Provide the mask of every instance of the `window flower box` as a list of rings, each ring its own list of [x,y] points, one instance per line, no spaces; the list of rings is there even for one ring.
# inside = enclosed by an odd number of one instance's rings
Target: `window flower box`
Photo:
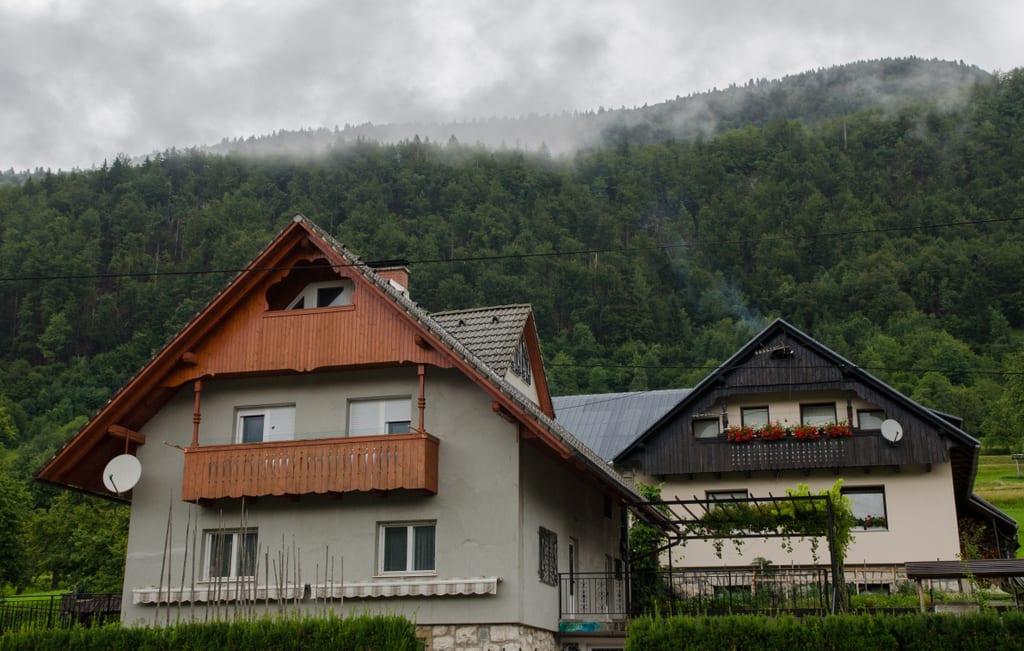
[[[726,429],[725,431],[728,442],[740,444],[745,443],[752,443],[755,438],[755,431],[752,427],[744,426],[734,426]]]
[[[842,422],[828,423],[821,428],[826,438],[830,439],[843,438],[852,436],[852,429],[846,421],[840,421]]]
[[[765,442],[770,442],[779,441],[787,437],[790,433],[789,428],[783,426],[778,422],[774,422],[766,425],[759,429],[757,433],[758,439]]]
[[[858,519],[857,524],[865,529],[878,528],[887,528],[887,518],[883,515],[869,515],[871,514],[863,516],[865,517]]]
[[[792,437],[795,439],[809,441],[814,440],[818,440],[823,436],[818,426],[814,425],[800,425],[792,429]]]

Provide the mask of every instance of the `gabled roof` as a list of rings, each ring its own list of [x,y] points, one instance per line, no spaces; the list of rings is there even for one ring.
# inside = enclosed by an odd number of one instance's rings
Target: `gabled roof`
[[[506,377],[521,341],[526,344],[531,373],[530,377],[538,396],[538,402],[543,412],[550,417],[554,415],[535,323],[531,306],[520,304],[431,313],[431,318],[467,347],[485,364],[501,377]]]
[[[440,325],[470,349],[478,358],[499,375],[504,375],[508,368],[513,353],[518,345],[528,318],[532,311],[530,305],[507,305],[431,313],[431,317]]]
[[[742,373],[757,355],[771,356],[777,352],[782,358],[793,354],[792,350],[779,342],[787,342],[806,349],[824,361],[833,372],[830,384],[858,384],[898,406],[932,428],[946,443],[944,454],[951,466],[955,498],[961,513],[971,512],[984,521],[992,523],[1008,541],[1007,546],[1015,547],[1016,522],[1011,518],[973,493],[980,442],[960,427],[962,419],[923,406],[785,321],[779,318],[770,324],[693,388],[690,392],[615,456],[615,462],[627,462],[632,456],[657,455],[648,449],[669,427],[678,418],[692,410],[714,392],[728,386],[730,373]],[[787,382],[774,380],[771,373],[761,373],[762,382],[785,387]],[[774,347],[765,345],[776,341]]]
[[[918,403],[782,319],[776,319],[725,361],[714,371],[702,380],[672,409],[659,419],[644,433],[618,454],[615,460],[620,461],[630,452],[655,433],[659,426],[671,420],[701,398],[708,390],[724,382],[727,375],[741,365],[763,347],[764,342],[782,334],[819,355],[844,373],[848,377],[857,379],[873,387],[891,399],[902,404],[930,423],[957,445],[972,449],[980,447],[979,441],[956,425],[954,418],[923,406]]]
[[[220,375],[268,372],[291,372],[330,367],[330,351],[321,352],[317,346],[303,346],[302,351],[317,349],[296,362],[271,348],[241,361],[234,359],[225,360],[220,348],[237,344],[221,326],[237,316],[235,311],[259,303],[252,294],[273,280],[286,277],[298,259],[325,258],[330,267],[354,270],[353,276],[372,294],[373,299],[391,307],[386,316],[398,322],[390,325],[414,336],[402,340],[400,349],[386,348],[393,362],[427,362],[459,369],[493,397],[495,408],[521,423],[523,437],[552,453],[577,470],[587,474],[631,502],[640,498],[600,457],[545,414],[541,408],[506,381],[467,345],[331,236],[299,215],[246,268],[152,358],[96,415],[35,474],[37,479],[111,497],[102,487],[100,471],[107,460],[146,441],[137,430],[170,399],[187,380],[200,379],[214,367]],[[381,363],[368,354],[364,347],[347,352],[359,356],[361,364]],[[250,369],[251,357],[263,365],[276,356],[277,366]],[[535,340],[531,313],[527,313],[525,323]],[[214,347],[208,356],[194,351]],[[367,331],[365,337],[380,337],[377,332]]]
[[[619,452],[645,431],[691,391],[687,389],[667,389],[650,391],[566,396],[552,397],[557,422],[570,431],[576,433],[579,438],[605,460],[611,462]]]

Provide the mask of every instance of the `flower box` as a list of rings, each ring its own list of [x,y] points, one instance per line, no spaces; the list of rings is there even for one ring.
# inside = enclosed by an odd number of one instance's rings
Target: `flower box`
[[[750,443],[754,441],[755,435],[755,431],[753,428],[746,426],[734,426],[726,429],[725,431],[728,442],[733,443]]]
[[[769,442],[779,441],[785,438],[790,434],[790,430],[777,422],[773,422],[766,425],[759,429],[757,433],[758,440]]]
[[[792,437],[799,440],[817,440],[821,438],[822,434],[818,426],[814,425],[800,425],[792,429]]]
[[[887,528],[887,521],[884,515],[866,515],[865,517],[858,519],[858,525],[866,529],[875,528]]]
[[[852,428],[844,421],[836,423],[828,423],[821,428],[826,438],[832,439],[841,438],[852,436]]]

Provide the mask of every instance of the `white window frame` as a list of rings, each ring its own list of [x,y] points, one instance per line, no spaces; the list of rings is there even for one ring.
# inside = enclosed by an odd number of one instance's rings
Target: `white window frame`
[[[295,435],[295,404],[284,405],[237,408],[236,414],[235,443],[244,443],[244,425],[246,417],[263,416],[263,433],[260,441],[251,441],[247,443],[253,443],[286,440],[293,440]]]
[[[807,425],[824,425],[828,423],[837,422],[837,412],[836,403],[832,402],[830,403],[809,403],[800,405],[800,411],[801,423]],[[831,411],[830,415],[812,414],[813,410],[824,410],[829,408]]]
[[[693,418],[691,425],[693,433],[695,439],[700,440],[711,440],[717,438],[721,435],[721,420],[717,417],[702,417],[700,418]],[[714,426],[714,435],[706,435],[710,430],[712,423]]]
[[[205,551],[204,580],[234,579],[254,576],[256,565],[256,555],[258,548],[258,531],[254,528],[249,528],[242,530],[237,529],[231,530],[208,530],[204,532],[205,542]],[[219,536],[230,537],[231,553],[229,563],[228,573],[216,575],[212,572],[215,560],[214,540]],[[239,574],[243,550],[240,542],[244,537],[251,537],[253,541],[252,548],[253,557],[248,560],[252,567],[252,573],[246,574]]]
[[[408,522],[384,522],[378,524],[378,575],[437,575],[437,530],[436,521],[410,521]],[[385,569],[386,553],[386,532],[390,530],[404,530],[406,535],[406,556],[405,563],[402,569]],[[416,539],[416,529],[427,527],[433,530],[433,553],[431,561],[432,567],[428,569],[415,569]]]
[[[876,431],[880,430],[881,424],[885,419],[885,411],[881,409],[859,409],[857,412],[858,423],[857,424],[860,430]],[[878,421],[877,426],[864,427],[863,419],[866,414],[870,418],[876,418]]]
[[[876,517],[881,515],[886,523],[882,526],[854,526],[854,531],[888,531],[890,523],[884,486],[853,486],[841,488],[842,495],[850,499],[853,515],[858,521],[862,521],[868,515]],[[856,494],[880,498],[881,505],[866,505],[862,502],[855,499]]]
[[[719,507],[715,502],[738,499],[745,500],[750,498],[749,490],[745,489],[717,489],[715,490],[705,490],[705,497],[708,502],[708,510],[712,510]]]
[[[389,434],[407,433],[412,431],[412,402],[411,397],[388,398],[354,399],[349,401],[348,410],[348,436],[369,436]]]
[[[292,299],[284,309],[288,310],[322,308],[343,306],[352,304],[352,297],[354,293],[354,283],[347,279],[333,280],[308,283],[299,294]],[[318,305],[318,293],[320,289],[341,288],[341,292],[327,305]]]
[[[741,407],[741,425],[747,427],[753,427],[755,430],[766,425],[771,422],[770,417],[770,411],[768,405],[759,405],[755,406]],[[762,422],[758,420],[754,422],[748,422],[748,413],[749,411],[752,418],[755,412],[760,412],[764,411],[764,421]]]

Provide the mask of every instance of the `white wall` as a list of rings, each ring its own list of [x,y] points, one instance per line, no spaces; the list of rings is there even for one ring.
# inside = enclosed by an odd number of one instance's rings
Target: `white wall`
[[[904,467],[900,473],[890,469],[857,470],[836,475],[829,471],[802,472],[756,473],[748,478],[744,473],[698,476],[691,480],[680,477],[667,477],[662,490],[662,499],[705,499],[707,491],[748,490],[752,497],[784,496],[786,489],[807,483],[813,493],[830,487],[842,476],[845,488],[884,486],[889,528],[856,531],[847,555],[847,563],[898,563],[927,560],[956,560],[959,552],[959,538],[950,464],[933,465],[931,472],[923,467]],[[813,562],[810,542],[793,540],[793,553],[782,550],[782,539],[744,539],[741,553],[737,553],[731,541],[726,541],[720,559],[710,542],[693,540],[673,551],[672,562],[675,567],[694,566],[749,565],[752,559],[760,556],[778,564],[804,564]],[[823,538],[820,544],[819,563],[828,563],[827,547]],[[651,483],[650,478],[638,480]]]

